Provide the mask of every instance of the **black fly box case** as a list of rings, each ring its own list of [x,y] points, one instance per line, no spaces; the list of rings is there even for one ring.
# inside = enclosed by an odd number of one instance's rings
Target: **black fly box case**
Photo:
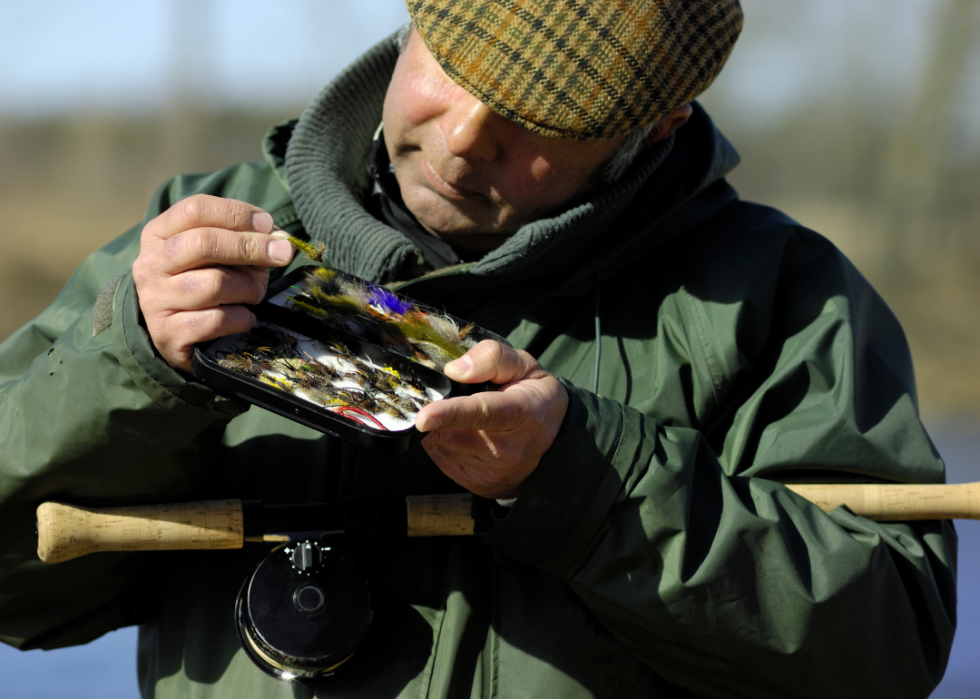
[[[368,448],[391,452],[405,451],[418,437],[414,421],[419,410],[430,402],[473,391],[473,387],[454,383],[443,374],[443,367],[485,338],[507,343],[494,333],[425,306],[382,287],[331,268],[309,267],[294,271],[271,285],[263,302],[251,308],[259,321],[250,331],[197,345],[191,371],[199,380],[226,395],[234,396],[310,427]]]

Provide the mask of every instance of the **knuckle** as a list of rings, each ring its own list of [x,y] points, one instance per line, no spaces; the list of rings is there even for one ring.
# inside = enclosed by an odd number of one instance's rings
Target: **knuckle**
[[[265,297],[267,288],[267,284],[263,283],[258,283],[253,286],[254,290],[254,294],[249,302],[253,304],[258,304],[263,301]]]
[[[192,295],[199,291],[207,280],[208,274],[207,270],[202,270],[196,273],[186,273],[178,275],[179,287],[182,294]]]
[[[195,227],[198,223],[206,218],[209,212],[211,196],[202,194],[196,194],[179,201],[175,208],[178,219],[188,227]]]
[[[252,272],[248,274],[248,279],[252,284],[254,291],[252,303],[259,303],[264,299],[267,291],[269,280],[269,274],[267,268],[259,273]]]
[[[253,230],[252,219],[255,209],[249,204],[236,200],[226,200],[230,206],[230,210],[235,230],[248,231]]]
[[[131,268],[131,272],[136,286],[139,287],[145,283],[148,277],[148,271],[147,267],[148,263],[142,251],[141,252],[134,261]]]
[[[513,351],[516,357],[521,364],[529,369],[536,368],[540,366],[537,360],[529,353],[523,350],[515,349]]]
[[[266,241],[259,236],[255,235],[243,235],[238,237],[238,244],[240,248],[240,253],[243,260],[251,263],[264,261],[266,254]]]
[[[185,245],[187,237],[184,233],[178,233],[173,236],[164,240],[160,248],[163,257],[168,260],[173,260],[181,249]]]
[[[179,249],[184,248],[182,253],[198,263],[216,259],[218,248],[217,237],[212,229],[202,228],[176,236],[170,240],[175,240],[173,254],[177,255]]]
[[[202,334],[201,340],[211,336],[219,332],[227,316],[233,315],[233,308],[212,308],[204,311],[201,315],[198,329]]]
[[[162,351],[175,346],[181,333],[181,325],[179,316],[160,314],[146,315],[147,329],[155,345]]]
[[[210,298],[216,299],[220,298],[227,283],[227,273],[221,269],[212,267],[205,270],[202,281],[203,288]]]
[[[491,361],[496,364],[500,361],[503,351],[503,346],[498,342],[494,340],[483,340],[477,345],[476,349],[483,354],[486,359]]]
[[[140,233],[141,249],[146,247],[150,242],[152,240],[158,237],[157,229],[162,225],[159,221],[160,216],[157,217],[146,223],[143,227]]]
[[[177,203],[174,208],[180,226],[184,229],[213,225],[219,227],[235,230],[250,230],[252,226],[252,216],[256,208],[246,202],[203,194],[197,194],[186,198]]]
[[[149,242],[158,240],[167,236],[167,231],[173,223],[169,220],[175,217],[174,207],[170,207],[147,222],[145,224],[140,232],[141,244],[145,245]]]
[[[228,309],[218,308],[210,308],[180,314],[181,320],[181,335],[183,340],[182,345],[190,346],[195,343],[216,337],[218,332],[222,325],[224,316]]]

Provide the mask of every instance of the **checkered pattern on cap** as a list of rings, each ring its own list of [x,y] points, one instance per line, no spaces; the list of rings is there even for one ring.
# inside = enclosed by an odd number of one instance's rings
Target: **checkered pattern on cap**
[[[408,10],[426,45],[450,77],[496,112],[534,131],[552,137],[587,141],[618,136],[653,122],[702,93],[720,72],[742,28],[742,12],[738,0],[407,0]]]

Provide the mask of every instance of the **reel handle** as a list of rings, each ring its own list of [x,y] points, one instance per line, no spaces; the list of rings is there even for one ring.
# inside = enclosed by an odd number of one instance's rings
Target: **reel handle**
[[[79,507],[55,502],[45,502],[37,508],[38,557],[44,562],[57,563],[98,551],[150,551],[196,549],[233,549],[242,547],[244,539],[242,504],[240,500],[216,500],[186,503],[98,508]]]

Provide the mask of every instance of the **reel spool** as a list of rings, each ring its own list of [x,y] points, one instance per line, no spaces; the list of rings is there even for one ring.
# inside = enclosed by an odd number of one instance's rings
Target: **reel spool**
[[[317,678],[332,675],[352,659],[367,636],[372,614],[367,580],[343,552],[315,541],[304,541],[276,547],[258,566],[242,585],[235,606],[236,625],[243,648],[255,664],[272,676],[283,680]]]

